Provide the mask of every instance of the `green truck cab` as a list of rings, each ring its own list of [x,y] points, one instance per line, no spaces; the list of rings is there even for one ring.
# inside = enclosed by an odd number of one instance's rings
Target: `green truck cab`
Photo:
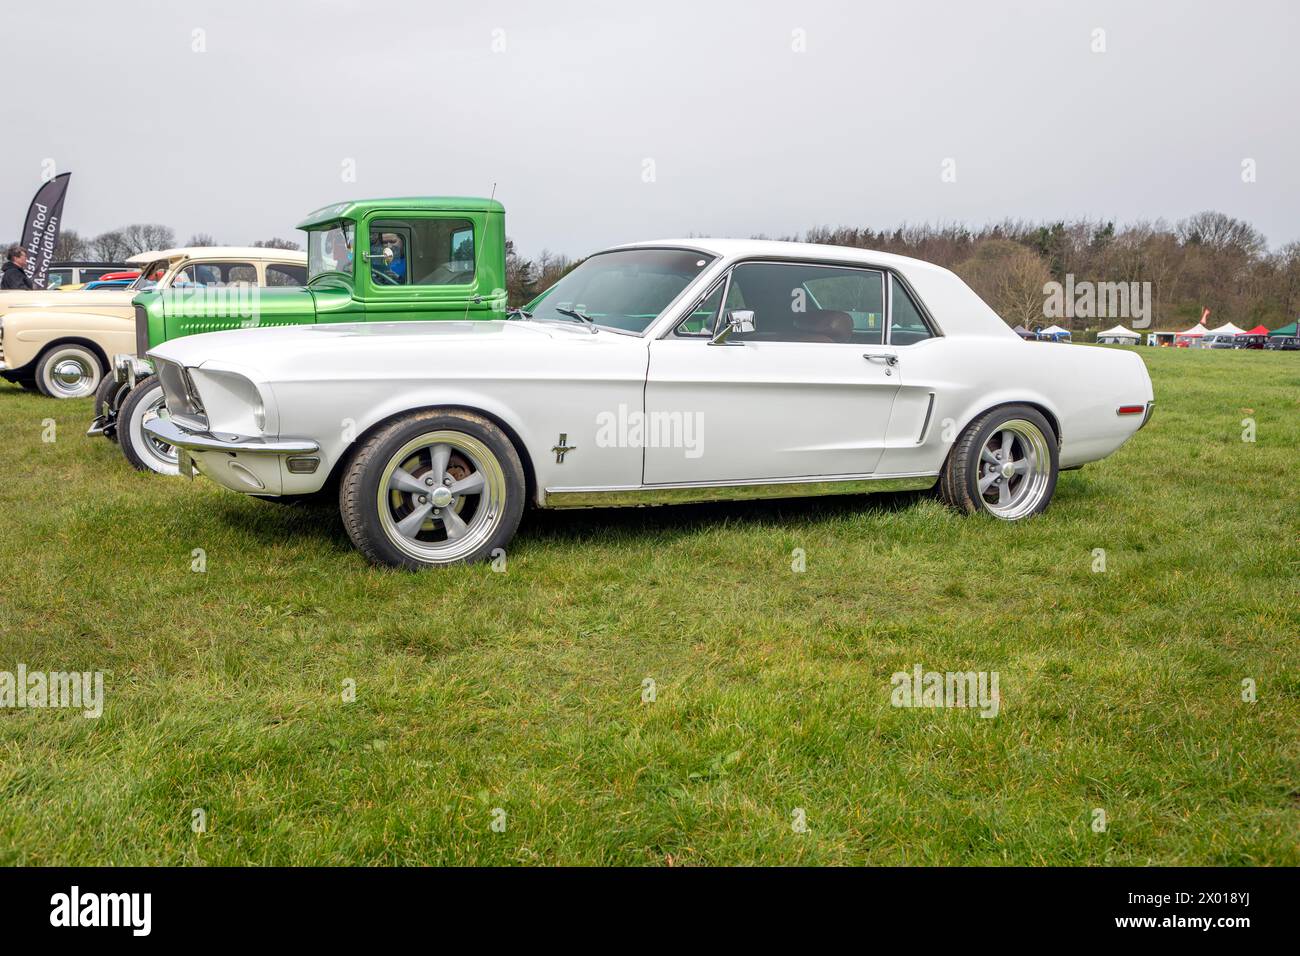
[[[87,433],[117,440],[130,463],[138,469],[177,474],[175,449],[160,445],[143,431],[143,423],[166,413],[161,390],[146,355],[149,349],[180,336],[254,327],[370,321],[463,320],[505,319],[507,309],[504,206],[493,199],[450,197],[418,197],[346,201],[313,211],[297,227],[307,232],[308,280],[306,287],[275,288],[178,286],[164,291],[142,292],[133,299],[136,325],[135,354],[114,356],[113,371],[96,394],[95,417]]]

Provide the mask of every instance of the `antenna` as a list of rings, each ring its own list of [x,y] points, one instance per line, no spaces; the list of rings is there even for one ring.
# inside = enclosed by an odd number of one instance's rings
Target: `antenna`
[[[483,243],[479,243],[475,245],[474,254],[475,258],[474,265],[474,281],[477,285],[479,274],[479,267]],[[472,301],[481,302],[481,295],[476,295],[467,299],[463,321],[467,320],[469,308]],[[490,195],[490,201],[494,200],[496,185],[494,181]],[[487,225],[487,219],[485,215],[485,223],[484,238],[486,241]],[[503,234],[502,241],[503,247],[505,238]]]

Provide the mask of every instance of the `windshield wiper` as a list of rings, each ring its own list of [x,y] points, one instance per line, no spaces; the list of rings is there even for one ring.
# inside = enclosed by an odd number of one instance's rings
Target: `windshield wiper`
[[[507,318],[517,316],[525,320],[531,320],[533,317],[533,313],[521,308],[512,308],[507,310]]]
[[[575,309],[555,308],[555,312],[561,315],[589,324],[594,335],[597,329],[593,318]]]

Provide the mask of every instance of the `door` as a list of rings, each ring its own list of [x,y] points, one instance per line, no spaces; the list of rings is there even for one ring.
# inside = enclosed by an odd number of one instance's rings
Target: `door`
[[[817,263],[742,262],[708,292],[673,333],[651,344],[646,394],[645,484],[739,482],[871,474],[881,458],[892,404],[901,384],[894,351],[884,343],[884,276],[878,271]],[[753,311],[753,331],[733,334],[724,344],[712,344],[713,332],[731,311]]]
[[[501,241],[486,230],[491,217],[476,212],[442,211],[421,213],[374,214],[366,219],[358,268],[358,289],[365,296],[368,321],[500,318],[500,290],[493,288],[492,262],[491,243]]]

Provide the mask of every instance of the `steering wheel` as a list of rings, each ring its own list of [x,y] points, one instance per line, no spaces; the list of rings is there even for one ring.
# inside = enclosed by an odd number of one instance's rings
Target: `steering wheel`
[[[400,284],[395,277],[388,273],[372,270],[372,280],[381,285],[389,285],[391,286]]]

